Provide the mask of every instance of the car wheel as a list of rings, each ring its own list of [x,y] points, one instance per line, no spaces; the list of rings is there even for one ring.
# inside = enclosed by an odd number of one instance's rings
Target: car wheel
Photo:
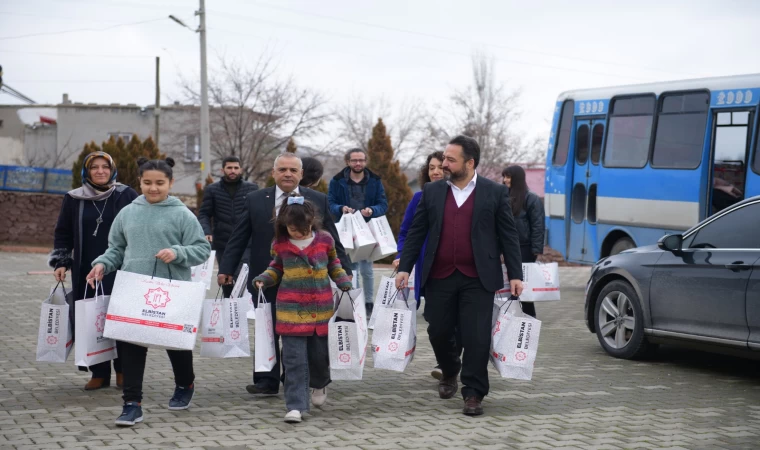
[[[625,359],[633,359],[641,357],[647,353],[649,345],[644,335],[643,326],[643,315],[639,299],[632,287],[626,282],[618,280],[610,283],[603,288],[597,298],[594,315],[598,340],[606,352],[615,357]]]
[[[610,256],[618,254],[626,250],[631,249],[635,247],[635,244],[630,238],[626,237],[625,238],[621,238],[616,241],[613,245],[610,251]]]

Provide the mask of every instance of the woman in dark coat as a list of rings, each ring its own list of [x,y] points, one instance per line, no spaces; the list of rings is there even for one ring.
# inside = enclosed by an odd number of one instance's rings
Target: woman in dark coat
[[[128,186],[116,182],[117,171],[113,160],[110,155],[104,152],[94,152],[84,158],[82,170],[82,187],[70,191],[65,195],[55,230],[54,249],[50,255],[48,263],[54,270],[56,281],[65,281],[67,271],[71,270],[71,277],[73,296],[75,300],[85,299],[86,284],[85,277],[91,271],[91,262],[108,248],[108,235],[115,217],[121,209],[132,202],[138,195],[135,190]],[[111,372],[111,362],[107,361],[90,367],[92,378],[85,386],[85,390],[94,390],[110,386]],[[102,283],[105,295],[110,295],[115,277],[115,273],[104,278]],[[117,358],[113,362],[118,387],[122,387],[121,362]],[[86,295],[91,298],[95,295],[91,288]],[[120,346],[117,342],[117,354]],[[86,367],[79,370],[87,371]]]
[[[545,227],[544,221],[545,217],[543,203],[539,197],[528,189],[525,172],[521,166],[509,166],[503,170],[502,174],[504,183],[509,189],[510,203],[519,236],[522,259],[523,263],[535,263],[538,256],[543,254]],[[523,312],[536,318],[535,306],[533,302],[521,303]]]

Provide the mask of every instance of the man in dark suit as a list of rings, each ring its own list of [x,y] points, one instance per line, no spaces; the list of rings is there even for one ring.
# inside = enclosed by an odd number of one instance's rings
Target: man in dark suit
[[[425,316],[429,323],[428,330],[429,338],[443,374],[438,387],[440,397],[446,399],[453,397],[458,389],[457,377],[461,370],[462,392],[465,402],[463,412],[467,415],[483,415],[482,400],[489,392],[488,369],[494,295],[504,285],[500,259],[502,253],[509,275],[512,295],[519,296],[522,291],[522,269],[518,234],[512,214],[506,187],[477,175],[476,170],[481,155],[478,142],[468,136],[458,136],[451,140],[444,152],[443,169],[448,179],[426,184],[405,242],[396,279],[397,288],[405,286],[427,235],[428,239],[424,261],[421,282],[426,294]],[[458,325],[464,353],[461,361],[454,336]]]
[[[292,153],[283,153],[275,159],[272,175],[276,185],[252,192],[246,196],[247,213],[238,222],[230,237],[219,268],[218,285],[225,285],[233,283],[233,275],[247,246],[250,241],[248,289],[256,299],[255,291],[252,285],[252,279],[262,273],[268,266],[272,259],[270,252],[272,241],[274,237],[274,222],[275,216],[285,198],[293,191],[298,192],[318,208],[322,217],[322,228],[330,233],[334,238],[338,256],[346,272],[351,276],[350,262],[340,241],[336,227],[329,212],[327,195],[298,185],[303,175],[302,163],[299,157]],[[280,382],[280,357],[271,372],[254,372],[253,384],[246,387],[249,393],[263,395],[274,395],[278,393]],[[264,295],[272,305],[273,323],[277,322],[275,317],[277,286],[265,290]],[[275,334],[275,344],[276,354],[280,356],[279,336]]]

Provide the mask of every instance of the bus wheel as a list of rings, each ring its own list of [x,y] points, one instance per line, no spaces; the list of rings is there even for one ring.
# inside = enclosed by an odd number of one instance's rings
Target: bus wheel
[[[625,237],[617,240],[613,245],[610,251],[610,256],[618,254],[624,251],[635,247],[634,243],[629,237]]]

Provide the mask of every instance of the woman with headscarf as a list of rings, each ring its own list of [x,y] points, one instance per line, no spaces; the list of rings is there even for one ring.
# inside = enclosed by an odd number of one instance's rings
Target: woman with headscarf
[[[528,189],[525,172],[521,166],[510,166],[502,170],[503,182],[509,189],[510,204],[515,221],[519,236],[522,259],[523,264],[536,262],[538,256],[543,255],[543,249],[545,229],[543,204],[539,196]],[[523,312],[535,318],[536,316],[535,306],[533,302],[521,303]]]
[[[48,264],[53,268],[56,281],[65,281],[66,272],[70,270],[73,295],[75,300],[85,299],[86,275],[90,272],[92,261],[105,252],[108,247],[108,236],[112,224],[119,211],[139,196],[131,187],[116,182],[117,172],[115,164],[111,156],[104,152],[92,152],[85,157],[82,168],[82,187],[69,191],[64,197],[54,236],[54,249],[50,254]],[[84,390],[94,390],[110,386],[111,374],[111,362],[108,361],[89,367],[93,378],[85,385]],[[102,279],[104,295],[110,295],[115,277],[115,273]],[[122,385],[121,364],[116,358],[113,362],[118,388]],[[91,288],[86,296],[93,298],[95,294]],[[80,367],[84,372],[89,368]],[[119,351],[119,343],[117,343],[117,354]]]

